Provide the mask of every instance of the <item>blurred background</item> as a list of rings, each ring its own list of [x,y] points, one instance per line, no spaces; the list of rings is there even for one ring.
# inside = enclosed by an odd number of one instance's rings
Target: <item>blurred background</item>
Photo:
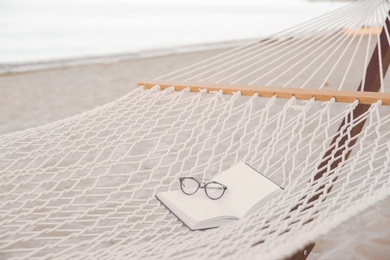
[[[110,0],[0,0],[0,135],[14,132],[48,123],[78,114],[121,97],[136,87],[136,82],[145,79],[152,79],[210,57],[252,40],[267,36],[347,5],[351,1],[267,0]],[[367,259],[373,255],[388,252],[388,240],[378,242],[380,246],[374,247],[368,241],[377,233],[386,231],[376,223],[388,225],[389,208],[388,201],[384,201],[363,214],[352,219],[337,231],[329,234],[319,240],[310,259]],[[373,231],[368,235],[368,229]]]
[[[257,38],[265,35],[269,35],[300,23],[345,5],[347,2],[333,1],[279,0],[192,0],[181,1],[175,0],[65,0],[0,0],[0,69],[12,64],[22,64],[58,60],[102,56],[115,54],[147,52],[174,48],[187,47],[208,48],[208,44],[222,44],[228,42]]]
[[[208,58],[253,40],[265,37],[346,5],[349,2],[331,1],[284,0],[164,0],[11,0],[0,0],[0,135],[48,123],[74,115],[99,106],[123,96],[137,86],[137,81],[155,78]]]

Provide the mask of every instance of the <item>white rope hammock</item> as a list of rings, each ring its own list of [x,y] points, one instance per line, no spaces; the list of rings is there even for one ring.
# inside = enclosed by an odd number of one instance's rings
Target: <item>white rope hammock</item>
[[[303,102],[294,97],[286,99],[259,97],[258,93],[248,97],[236,92],[232,95],[224,95],[222,91],[191,93],[189,87],[177,92],[173,86],[162,90],[157,85],[150,89],[138,88],[122,98],[101,107],[61,121],[0,137],[0,257],[12,259],[180,259],[184,258],[231,259],[278,259],[289,256],[349,218],[390,194],[390,108],[377,101],[358,117],[353,116],[360,102],[340,103],[335,99],[323,102],[316,101],[314,97]],[[381,29],[388,16],[389,4],[385,1],[361,1],[301,25],[159,78],[183,82],[272,85],[286,87],[356,90],[361,81],[362,91],[368,86],[366,70],[376,46],[379,50],[380,91],[385,96],[389,89],[382,58],[381,35],[390,39],[386,26]],[[156,192],[177,189],[179,176],[211,177],[241,161],[245,161],[284,187],[285,191],[257,211],[244,219],[219,228],[205,231],[190,231],[155,199]],[[354,136],[350,131],[365,121],[363,129]]]

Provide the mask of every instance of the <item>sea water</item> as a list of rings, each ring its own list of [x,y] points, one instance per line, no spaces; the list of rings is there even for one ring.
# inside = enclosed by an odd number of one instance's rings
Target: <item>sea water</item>
[[[184,1],[174,0],[65,0],[0,0],[0,65],[35,63],[37,62],[126,53],[136,53],[158,49],[175,48],[183,46],[217,43],[260,37],[274,33],[345,5],[345,3],[323,2],[317,2],[301,0],[222,0],[188,0]]]

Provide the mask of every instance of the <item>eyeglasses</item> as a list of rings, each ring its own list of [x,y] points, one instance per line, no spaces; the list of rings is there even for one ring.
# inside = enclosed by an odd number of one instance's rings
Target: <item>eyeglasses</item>
[[[207,196],[211,199],[216,200],[222,197],[227,189],[228,188],[224,185],[220,183],[213,181],[204,182],[206,181],[204,180],[199,180],[195,178],[191,177],[181,177],[179,179],[182,192],[187,195],[191,195],[195,193],[200,189],[198,188],[202,188],[204,189]]]

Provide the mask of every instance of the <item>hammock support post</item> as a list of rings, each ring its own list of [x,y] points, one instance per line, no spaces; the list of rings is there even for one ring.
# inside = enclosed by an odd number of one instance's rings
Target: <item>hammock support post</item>
[[[302,250],[297,251],[296,253],[287,259],[288,260],[305,260],[309,256],[315,245],[314,241],[313,243],[312,243],[308,245]]]
[[[352,115],[347,115],[341,123],[338,129],[339,134],[334,137],[327,151],[324,156],[322,163],[318,166],[319,172],[314,177],[314,182],[321,178],[329,170],[325,166],[331,162],[331,154],[334,153],[333,157],[339,158],[331,163],[330,170],[334,170],[343,160],[347,160],[353,149],[350,149],[343,157],[342,155],[345,150],[355,145],[357,138],[353,138],[361,132],[366,121],[365,119],[348,131],[347,125],[369,110],[370,105],[365,103],[360,102],[354,110],[353,109]],[[383,95],[383,93],[378,93],[381,87],[381,78],[384,78],[390,64],[390,45],[385,31],[390,32],[390,22],[387,17],[380,36],[380,39],[376,46],[366,70],[365,78],[361,82],[356,93],[363,93],[368,95],[372,94]],[[311,202],[319,199],[320,195],[319,193],[308,200]],[[301,204],[299,204],[292,209],[292,211],[296,210]],[[314,246],[310,249],[314,248],[315,243],[307,245],[307,247]],[[321,186],[318,191],[324,190],[325,186]],[[330,192],[333,186],[330,186],[326,192]],[[290,260],[295,260],[294,256],[288,259]],[[335,182],[337,179],[337,175],[332,181]],[[341,149],[334,151],[337,147],[341,147]],[[352,140],[348,138],[348,135],[352,136]],[[346,145],[347,140],[351,141]],[[382,73],[380,70],[382,67]],[[390,15],[390,10],[388,14]]]
[[[381,78],[384,78],[387,72],[390,62],[390,45],[385,31],[390,32],[390,22],[387,17],[380,36],[380,39],[376,46],[366,70],[365,78],[361,82],[357,90],[359,93],[383,95],[383,93],[377,93],[381,87]],[[342,154],[347,147],[352,147],[356,142],[357,138],[353,138],[361,132],[366,120],[364,120],[355,126],[348,132],[348,128],[345,128],[350,122],[355,120],[364,113],[367,112],[370,106],[364,103],[359,103],[357,107],[353,110],[352,116],[345,117],[339,127],[337,136],[335,136],[330,145],[330,147],[344,147],[338,150],[334,153],[334,157],[340,157],[331,164],[331,170],[335,169],[343,159]],[[322,177],[326,170],[326,168],[318,172],[314,178],[315,181]],[[318,168],[320,169],[327,165],[331,158],[323,161]],[[333,148],[330,148],[325,154],[324,159],[330,156],[333,152]],[[350,150],[345,154],[344,159],[347,159],[352,150]],[[348,134],[352,137],[351,141],[346,145],[345,144],[348,139]],[[319,197],[317,196],[312,199],[316,199]],[[343,127],[346,130],[342,131]],[[382,67],[382,73],[380,70]]]

